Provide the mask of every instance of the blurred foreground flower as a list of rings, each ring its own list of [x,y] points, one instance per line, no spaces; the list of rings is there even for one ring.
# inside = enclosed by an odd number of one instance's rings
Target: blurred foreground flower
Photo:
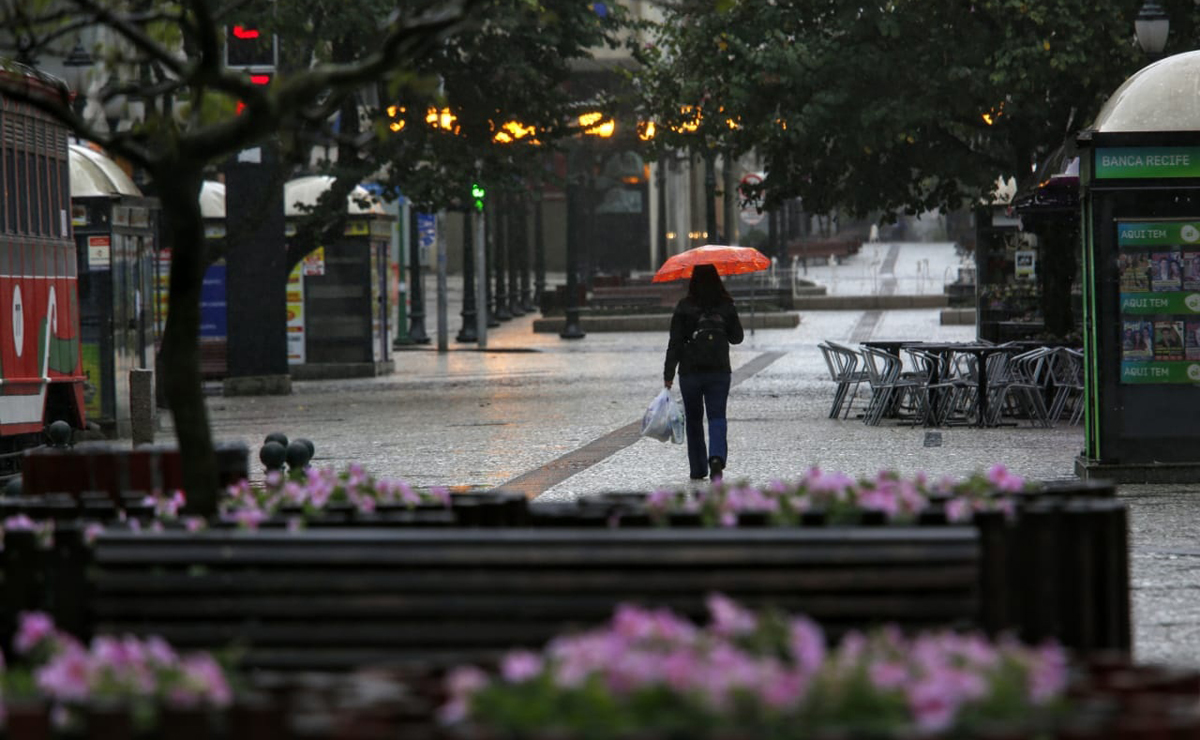
[[[826,651],[824,634],[812,620],[770,612],[754,614],[722,595],[709,597],[710,625],[701,629],[665,610],[648,610],[628,604],[620,606],[612,622],[604,628],[554,640],[542,654],[518,651],[503,661],[502,676],[490,677],[477,667],[464,667],[450,673],[446,686],[450,699],[440,714],[446,724],[516,737],[548,733],[558,737],[604,740],[628,735],[706,738],[728,734],[739,737],[806,738],[821,730],[845,733],[929,733],[1032,724],[1051,718],[1063,708],[1069,668],[1064,651],[1054,644],[1031,648],[1006,638],[994,642],[981,635],[943,631],[907,636],[891,626],[866,634],[850,632],[834,650]]]

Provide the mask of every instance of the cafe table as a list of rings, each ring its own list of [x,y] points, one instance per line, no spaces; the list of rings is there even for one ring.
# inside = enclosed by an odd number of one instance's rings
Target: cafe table
[[[971,354],[975,359],[977,387],[975,404],[976,426],[981,427],[988,426],[989,411],[988,388],[988,358],[994,354],[1001,353],[1017,354],[1024,351],[1023,347],[1011,345],[998,345],[978,343],[930,343],[922,342],[913,344],[928,352],[951,356],[956,353]],[[948,364],[951,357],[947,357]]]

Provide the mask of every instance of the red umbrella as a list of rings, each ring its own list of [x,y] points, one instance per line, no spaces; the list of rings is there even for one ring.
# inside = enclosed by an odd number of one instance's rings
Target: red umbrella
[[[664,282],[690,278],[694,267],[700,264],[713,264],[721,276],[754,272],[764,270],[770,267],[770,259],[754,248],[719,245],[705,245],[672,256],[660,267],[654,276],[652,282]]]

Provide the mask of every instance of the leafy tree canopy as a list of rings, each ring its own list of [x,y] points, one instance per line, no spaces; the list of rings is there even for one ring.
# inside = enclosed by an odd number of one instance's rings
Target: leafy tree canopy
[[[1089,122],[1117,85],[1147,61],[1133,40],[1133,22],[1142,0],[973,0],[892,0],[866,5],[838,0],[691,0],[671,7],[652,44],[637,51],[645,67],[636,75],[645,108],[667,125],[663,145],[696,149],[715,147],[736,154],[756,148],[766,164],[768,201],[801,196],[812,212],[842,208],[857,214],[958,206],[990,194],[998,177],[1023,176],[1033,163]],[[1170,1],[1173,48],[1187,48],[1195,27],[1194,4]],[[686,122],[701,110],[703,123],[693,132]]]

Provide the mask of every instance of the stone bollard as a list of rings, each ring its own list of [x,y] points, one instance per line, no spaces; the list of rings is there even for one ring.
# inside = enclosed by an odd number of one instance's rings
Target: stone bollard
[[[136,368],[129,371],[129,382],[132,442],[135,447],[141,444],[150,444],[154,442],[155,430],[155,396],[152,370]]]

